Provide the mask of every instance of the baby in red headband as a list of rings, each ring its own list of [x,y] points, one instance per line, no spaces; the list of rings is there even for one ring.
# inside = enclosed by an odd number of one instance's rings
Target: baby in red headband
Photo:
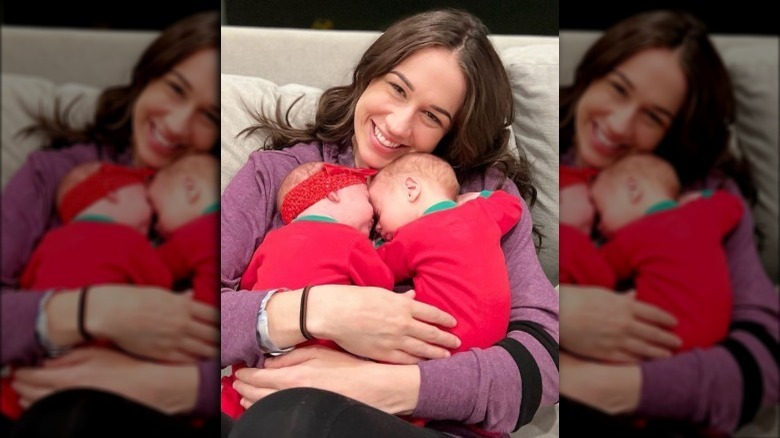
[[[171,275],[148,240],[148,235],[153,213],[146,191],[146,182],[152,174],[151,170],[130,168],[107,163],[91,162],[74,167],[61,181],[57,195],[57,209],[63,225],[46,234],[32,255],[20,279],[21,287],[28,290],[43,290],[53,288],[75,288],[93,284],[122,283],[171,287]],[[73,256],[77,251],[78,257]]]
[[[90,162],[74,167],[61,181],[57,195],[57,210],[63,224],[47,233],[35,249],[19,280],[22,290],[47,290],[70,289],[99,284],[130,284],[156,286],[171,289],[172,274],[147,238],[152,216],[145,185],[152,172],[148,170],[137,169],[97,162]],[[16,393],[10,386],[11,378],[3,378],[2,413],[11,418],[17,418],[23,413]]]
[[[283,287],[297,289],[310,285],[337,284],[394,288],[392,275],[377,254],[369,238],[374,212],[368,197],[367,179],[376,172],[368,169],[357,169],[320,162],[309,162],[296,167],[284,179],[278,191],[277,203],[281,218],[286,225],[268,233],[254,254],[241,279],[240,290],[266,290]],[[233,375],[222,378],[221,410],[235,419],[245,410],[239,405],[240,397],[232,387]],[[329,341],[311,341],[332,348],[339,348],[336,344]],[[234,371],[245,364],[233,364]]]

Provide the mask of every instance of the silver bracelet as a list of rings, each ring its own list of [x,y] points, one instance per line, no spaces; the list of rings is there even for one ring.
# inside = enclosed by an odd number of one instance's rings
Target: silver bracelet
[[[273,295],[277,292],[287,291],[290,289],[277,289],[268,292],[261,302],[259,312],[258,310],[256,337],[258,346],[262,352],[270,355],[277,356],[291,351],[296,347],[292,346],[284,349],[278,348],[270,339],[268,324],[268,318],[266,308],[268,302]]]
[[[48,333],[48,322],[45,310],[47,303],[55,292],[54,290],[48,290],[39,303],[35,326],[35,335],[38,342],[48,357],[55,357],[63,355],[73,348],[70,346],[58,346],[53,344],[50,340]]]

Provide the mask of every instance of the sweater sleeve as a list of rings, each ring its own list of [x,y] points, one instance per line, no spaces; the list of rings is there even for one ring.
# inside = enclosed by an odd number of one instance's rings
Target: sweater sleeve
[[[39,306],[45,292],[26,291],[19,293],[19,280],[22,272],[35,247],[46,231],[55,223],[53,206],[58,183],[67,171],[77,164],[97,158],[95,148],[89,145],[77,145],[64,150],[50,151],[37,151],[30,154],[25,162],[8,182],[2,193],[2,208],[0,225],[2,234],[1,261],[2,302],[0,306],[2,329],[0,348],[0,363],[33,364],[45,354],[35,337],[35,326]]]
[[[276,194],[279,184],[286,173],[298,164],[294,156],[280,151],[258,151],[251,154],[244,165],[235,175],[224,191],[221,198],[221,300],[221,365],[225,366],[236,363],[256,363],[260,352],[256,337],[257,316],[261,302],[268,291],[248,291],[239,289],[241,277],[255,250],[263,240],[267,232],[272,228],[275,214]]]
[[[744,207],[742,219],[724,244],[728,257],[733,293],[732,323],[727,338],[717,345],[705,350],[695,350],[679,354],[667,359],[643,363],[641,396],[637,412],[641,415],[690,421],[706,424],[717,430],[729,433],[751,420],[761,407],[776,404],[778,400],[778,366],[777,359],[780,313],[777,293],[760,262],[753,238],[753,219],[749,209]],[[731,193],[740,195],[735,183],[728,182],[726,188]]]
[[[478,423],[480,428],[490,431],[509,432],[531,421],[539,406],[547,406],[558,402],[558,295],[542,269],[536,253],[532,233],[531,214],[524,214],[516,227],[504,236],[502,244],[509,274],[512,296],[512,306],[507,337],[494,346],[483,350],[474,349],[456,354],[446,359],[420,362],[421,384],[418,404],[413,414],[417,417],[436,419],[449,419],[471,424]],[[522,211],[529,211],[513,183],[507,183],[504,190],[521,201]]]

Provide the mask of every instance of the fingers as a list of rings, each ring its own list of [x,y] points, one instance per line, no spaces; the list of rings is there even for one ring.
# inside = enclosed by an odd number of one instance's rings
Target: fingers
[[[394,364],[405,365],[409,365],[416,364],[425,360],[418,357],[414,356],[400,350],[394,350],[388,354],[385,361]]]
[[[18,381],[14,381],[11,385],[14,390],[19,394],[19,403],[23,408],[27,409],[30,405],[52,393],[53,389],[48,387],[31,385]]]
[[[220,340],[220,334],[219,329],[215,324],[209,323],[205,323],[198,321],[192,321],[187,325],[186,332],[187,334],[196,339],[209,343],[217,344]]]
[[[183,338],[179,344],[179,349],[191,356],[203,358],[208,358],[217,357],[219,353],[219,349],[218,345],[203,342],[199,340],[190,338]]]
[[[409,354],[419,361],[420,358],[427,359],[440,359],[449,357],[450,353],[447,349],[432,345],[415,338],[410,337],[404,341],[403,351]],[[458,339],[452,335],[452,336],[456,341]]]
[[[672,351],[668,349],[656,346],[647,342],[635,338],[631,338],[626,341],[624,348],[629,354],[645,359],[670,357],[672,355]]]
[[[207,304],[197,301],[190,301],[190,311],[192,315],[197,319],[205,322],[215,324],[219,322],[219,315],[220,317],[219,309]]]
[[[451,328],[455,326],[457,322],[453,316],[433,306],[419,302],[412,302],[412,315],[415,319],[433,324],[439,325],[445,327]]]
[[[409,336],[420,340],[433,346],[438,346],[450,349],[458,348],[462,343],[459,338],[451,333],[446,332],[436,327],[416,320],[411,327],[409,332]]]
[[[671,328],[675,326],[677,322],[674,316],[667,312],[662,310],[655,306],[637,301],[634,304],[633,311],[636,316],[648,322],[658,325]]]
[[[671,332],[653,325],[640,322],[637,322],[629,326],[629,333],[641,341],[654,344],[670,353],[673,350],[681,346],[681,339]],[[665,356],[650,356],[653,357],[667,357]]]

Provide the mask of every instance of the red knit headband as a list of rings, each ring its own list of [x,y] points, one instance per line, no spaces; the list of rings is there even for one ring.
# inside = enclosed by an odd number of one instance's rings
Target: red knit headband
[[[133,168],[104,163],[91,175],[69,190],[63,197],[59,206],[59,214],[63,223],[69,222],[77,215],[96,201],[103,198],[111,192],[128,185],[145,183],[149,176],[154,175],[154,170]]]
[[[320,170],[303,181],[290,190],[283,200],[281,208],[281,215],[285,224],[289,223],[307,208],[326,197],[330,193],[352,185],[365,184],[368,177],[376,174],[376,170],[360,168],[359,169],[325,163]]]
[[[559,173],[559,188],[562,189],[568,186],[579,184],[586,184],[590,181],[592,177],[598,174],[598,170],[587,168],[577,168],[569,166],[560,166]]]

